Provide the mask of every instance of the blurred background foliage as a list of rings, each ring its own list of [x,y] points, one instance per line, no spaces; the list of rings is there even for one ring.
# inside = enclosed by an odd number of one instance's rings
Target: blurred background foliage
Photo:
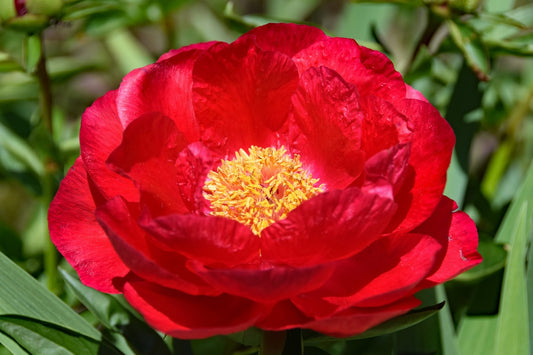
[[[102,294],[81,285],[49,241],[46,222],[47,208],[64,174],[79,154],[78,133],[82,113],[96,98],[117,87],[122,77],[132,69],[151,63],[168,50],[192,43],[212,40],[231,41],[249,29],[270,22],[296,22],[319,26],[329,35],[355,38],[361,44],[386,53],[409,84],[420,90],[451,124],[458,138],[445,192],[477,222],[484,263],[445,285],[421,294],[427,309],[353,340],[337,340],[303,332],[305,354],[533,354],[533,249],[531,245],[533,203],[533,2],[524,0],[408,0],[352,2],[337,0],[74,0],[35,0],[19,1],[3,0],[0,4],[0,342],[0,354],[80,354],[113,353],[138,354],[255,354],[259,343],[256,329],[231,336],[189,342],[163,337],[149,328],[121,298]],[[448,301],[440,312],[414,326],[390,333],[420,321],[442,307],[441,301]]]

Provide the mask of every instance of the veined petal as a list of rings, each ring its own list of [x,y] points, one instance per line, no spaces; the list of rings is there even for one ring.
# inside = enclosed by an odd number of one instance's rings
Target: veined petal
[[[278,52],[264,51],[254,45],[252,39],[227,45],[220,45],[210,48],[195,64],[193,74],[193,100],[195,113],[202,131],[201,139],[210,149],[227,154],[231,154],[241,148],[247,148],[252,145],[263,146],[275,145],[276,141],[274,132],[280,129],[286,120],[291,108],[291,98],[298,84],[298,73],[294,64],[289,57]]]
[[[360,174],[363,167],[364,155],[361,149],[361,128],[364,115],[359,106],[359,98],[355,86],[346,82],[336,73],[332,70],[324,67],[311,68],[302,74],[299,89],[293,99],[294,109],[293,113],[296,126],[291,133],[290,142],[291,152],[298,153],[305,164],[310,167],[313,177],[320,177],[320,183],[325,183],[328,189],[341,189],[350,185]]]
[[[370,192],[365,192],[357,188],[328,191],[302,203],[299,207],[289,213],[287,218],[279,221],[262,231],[261,235],[262,251],[263,258],[269,262],[301,267],[308,265],[314,265],[341,259],[352,255],[364,249],[381,236],[380,234],[394,213],[396,207],[392,199],[392,192],[390,188],[388,196]]]

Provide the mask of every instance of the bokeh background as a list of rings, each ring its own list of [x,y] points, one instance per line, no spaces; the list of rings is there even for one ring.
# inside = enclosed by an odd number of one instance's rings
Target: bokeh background
[[[119,297],[104,295],[83,287],[49,241],[46,218],[47,208],[63,176],[79,154],[78,132],[82,113],[95,99],[118,86],[122,77],[132,69],[152,63],[165,51],[192,43],[215,40],[232,41],[251,28],[270,22],[304,23],[320,27],[329,35],[355,38],[360,44],[385,52],[408,83],[421,91],[452,125],[458,140],[449,173],[446,191],[477,222],[483,263],[455,280],[420,295],[426,308],[411,318],[356,339],[339,340],[303,333],[304,354],[455,354],[512,355],[533,354],[533,248],[531,244],[533,204],[533,5],[530,0],[410,0],[351,2],[338,0],[35,0],[26,0],[26,12],[17,14],[16,1],[4,0],[0,4],[0,265],[0,344],[0,354],[44,354],[59,353],[86,354],[109,353],[142,354],[255,354],[258,350],[258,331],[252,330],[236,335],[189,342],[162,336],[149,328]],[[443,300],[447,301],[443,309],[433,314]],[[403,330],[397,329],[420,322]]]

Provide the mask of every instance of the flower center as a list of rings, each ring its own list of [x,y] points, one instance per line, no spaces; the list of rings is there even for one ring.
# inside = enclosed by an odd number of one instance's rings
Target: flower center
[[[254,234],[259,235],[264,228],[279,220],[286,218],[287,214],[298,206],[304,201],[324,191],[324,185],[316,186],[318,179],[313,179],[309,173],[303,169],[298,154],[291,158],[284,147],[278,148],[263,148],[252,146],[247,153],[242,149],[237,152],[233,160],[223,160],[221,165],[217,169],[209,172],[203,189],[205,198],[210,202],[212,215],[226,217],[237,221],[249,226]]]

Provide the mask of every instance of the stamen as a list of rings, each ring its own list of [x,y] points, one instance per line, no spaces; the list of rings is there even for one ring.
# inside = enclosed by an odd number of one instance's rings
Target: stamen
[[[237,152],[233,160],[223,160],[221,165],[214,171],[209,172],[203,189],[205,198],[210,202],[212,215],[226,217],[248,225],[255,235],[260,235],[261,231],[276,221],[286,218],[288,213],[297,207],[304,201],[326,190],[323,185],[317,186],[319,179],[313,179],[309,173],[303,169],[298,155],[289,156],[285,148],[263,148],[251,146],[248,153],[242,149]]]

